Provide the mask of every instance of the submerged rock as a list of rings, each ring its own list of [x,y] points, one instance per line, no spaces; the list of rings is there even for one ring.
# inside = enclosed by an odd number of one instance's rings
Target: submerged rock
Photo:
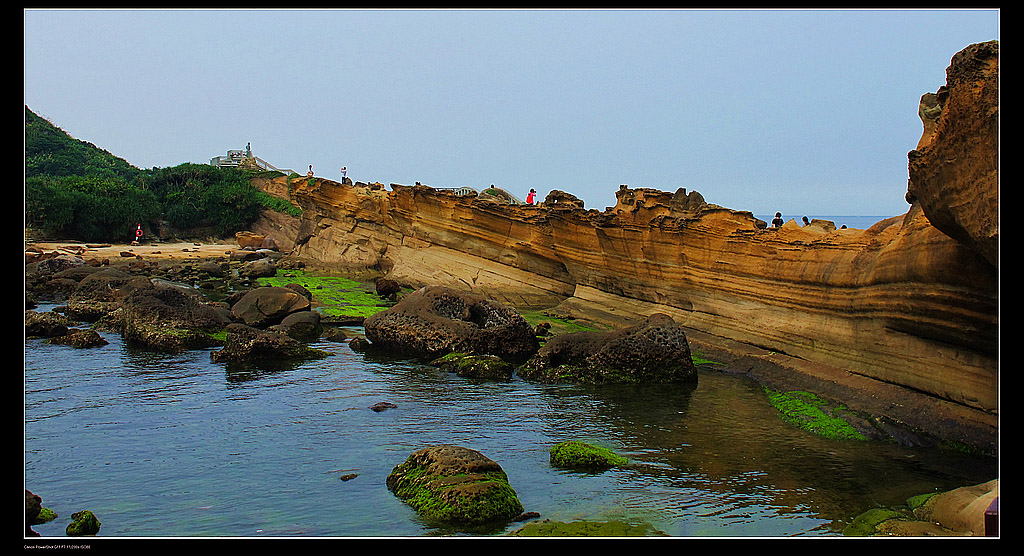
[[[500,465],[475,450],[455,445],[436,445],[416,451],[404,462],[395,467],[386,480],[387,488],[412,507],[426,519],[443,522],[470,525],[510,521],[522,513],[523,507]]]
[[[488,354],[512,361],[523,361],[537,351],[539,345],[532,328],[518,312],[482,295],[438,286],[424,287],[402,298],[395,306],[366,318],[364,324],[366,335],[374,349],[432,359],[453,352],[481,355]]]
[[[627,464],[628,460],[606,448],[591,445],[581,441],[566,441],[557,444],[550,449],[549,459],[552,466],[560,468],[589,471],[600,471]]]
[[[543,382],[598,383],[668,383],[697,381],[697,373],[684,331],[668,315],[654,314],[639,324],[623,329],[606,332],[584,331],[554,337],[516,372],[524,379]]]

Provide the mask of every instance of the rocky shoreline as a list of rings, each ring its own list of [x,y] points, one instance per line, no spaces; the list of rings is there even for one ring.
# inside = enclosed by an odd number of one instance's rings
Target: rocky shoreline
[[[908,445],[927,446],[957,446],[995,456],[998,446],[998,416],[862,375],[764,348],[687,328],[684,333],[690,345],[708,359],[722,363],[732,372],[746,374],[767,387],[782,391],[807,390],[866,415],[858,427],[871,438],[888,438]],[[188,242],[98,245],[69,242],[28,242],[25,252],[78,257],[97,268],[115,268],[143,275],[180,277],[202,283],[204,265],[230,265],[233,258],[236,270],[243,264],[243,253],[255,253],[255,249],[247,251],[237,242]],[[547,313],[568,316],[577,322],[599,323],[603,328],[623,328],[640,323],[647,318],[624,315],[610,316],[583,304],[565,304],[548,308]],[[277,251],[268,250],[278,262],[289,258]]]

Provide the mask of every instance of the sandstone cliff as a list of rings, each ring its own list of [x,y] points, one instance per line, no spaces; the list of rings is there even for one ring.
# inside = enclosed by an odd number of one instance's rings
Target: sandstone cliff
[[[661,311],[696,333],[752,346],[961,404],[993,417],[998,411],[998,169],[997,42],[973,46],[953,57],[948,83],[937,94],[921,99],[925,133],[910,157],[909,212],[860,231],[825,225],[768,227],[750,213],[709,204],[696,192],[619,188],[615,207],[588,211],[573,195],[555,190],[538,206],[509,205],[420,186],[344,185],[321,178],[265,181],[260,186],[286,196],[304,210],[301,219],[265,219],[258,230],[308,264],[364,275],[384,275],[411,286],[444,285],[476,290],[520,306],[555,306],[620,323]]]

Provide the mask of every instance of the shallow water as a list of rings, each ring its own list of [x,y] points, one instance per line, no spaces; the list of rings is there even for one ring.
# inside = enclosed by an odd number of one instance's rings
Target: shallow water
[[[702,371],[698,386],[635,386],[591,387],[468,380],[409,360],[376,358],[351,351],[347,344],[317,343],[335,355],[289,368],[234,371],[210,361],[209,349],[168,356],[126,346],[118,335],[104,334],[110,345],[79,350],[30,338],[25,347],[25,485],[61,517],[32,529],[44,536],[62,537],[72,512],[91,509],[102,522],[100,537],[260,537],[264,536],[371,537],[502,534],[522,525],[476,530],[450,530],[426,523],[386,489],[385,478],[414,450],[436,443],[458,444],[480,451],[503,466],[525,509],[552,520],[621,520],[648,524],[672,536],[837,536],[855,515],[873,507],[900,504],[913,495],[983,482],[996,476],[992,460],[880,443],[824,440],[782,423],[757,384],[745,376]],[[567,439],[583,439],[609,447],[630,458],[631,466],[596,474],[560,471],[547,464],[550,445]],[[367,408],[382,400],[399,407],[378,413]]]

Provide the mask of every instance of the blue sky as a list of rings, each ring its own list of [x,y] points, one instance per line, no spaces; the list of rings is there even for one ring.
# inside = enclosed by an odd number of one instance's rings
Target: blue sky
[[[943,85],[951,56],[970,44],[999,38],[999,10],[120,10],[25,10],[25,105],[77,138],[89,141],[143,169],[204,162],[250,143],[255,154],[276,166],[338,179],[343,165],[354,180],[445,187],[498,185],[523,198],[532,186],[543,196],[553,188],[570,192],[598,210],[613,205],[618,184],[672,191],[682,187],[700,192],[708,202],[761,215],[778,210],[788,215],[894,215],[906,212],[907,155],[922,135],[917,109],[920,96]]]

